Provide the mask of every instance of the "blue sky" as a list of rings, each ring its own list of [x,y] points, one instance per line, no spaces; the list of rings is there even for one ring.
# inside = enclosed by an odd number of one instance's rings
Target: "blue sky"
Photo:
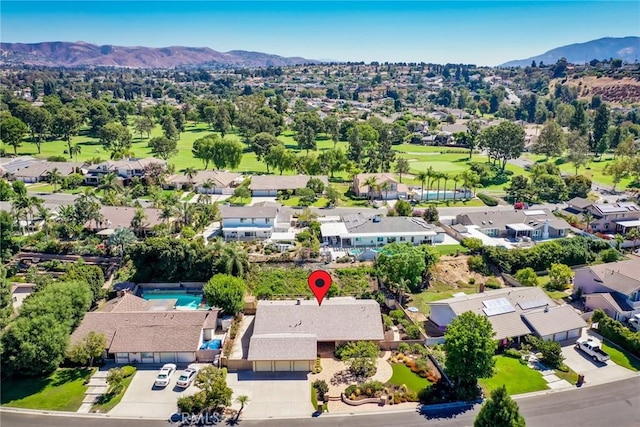
[[[509,60],[529,57],[559,46],[609,36],[640,35],[640,2],[636,1],[455,1],[225,1],[27,1],[1,1],[0,36],[3,42],[82,41],[99,44],[160,47],[173,45],[206,46],[221,51],[239,49],[310,58],[359,61],[456,62],[495,65]]]

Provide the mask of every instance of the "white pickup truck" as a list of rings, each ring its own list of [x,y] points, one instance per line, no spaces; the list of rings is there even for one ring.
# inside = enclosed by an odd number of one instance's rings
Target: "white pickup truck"
[[[576,345],[576,349],[582,350],[584,352],[588,355],[592,357],[594,361],[603,362],[607,361],[610,357],[607,353],[602,350],[600,341],[593,338],[582,338],[577,340]]]

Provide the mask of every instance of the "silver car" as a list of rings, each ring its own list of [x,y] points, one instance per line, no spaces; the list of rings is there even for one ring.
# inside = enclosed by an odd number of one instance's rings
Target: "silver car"
[[[175,372],[177,368],[175,364],[169,364],[164,365],[161,369],[155,380],[154,385],[158,387],[165,387],[169,385],[170,380],[172,376]]]
[[[189,387],[193,382],[198,372],[199,368],[194,365],[189,365],[182,373],[179,377],[176,384],[178,387],[185,388]]]

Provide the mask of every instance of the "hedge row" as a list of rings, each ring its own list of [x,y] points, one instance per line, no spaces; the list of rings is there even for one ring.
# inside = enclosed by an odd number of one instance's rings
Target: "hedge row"
[[[497,206],[498,204],[498,200],[490,196],[483,193],[479,193],[476,195],[485,205],[490,206]]]
[[[622,324],[622,323],[609,317],[602,310],[596,310],[592,318],[593,322],[598,322],[598,332],[604,337],[610,340],[636,356],[640,358],[640,332],[633,332]]]

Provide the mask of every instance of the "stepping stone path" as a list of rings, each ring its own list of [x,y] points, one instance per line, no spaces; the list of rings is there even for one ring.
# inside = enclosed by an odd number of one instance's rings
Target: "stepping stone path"
[[[91,408],[98,398],[98,397],[107,392],[108,388],[108,384],[106,378],[109,371],[102,371],[98,370],[90,379],[88,384],[88,388],[85,394],[82,404],[77,412],[80,413],[89,413]]]

